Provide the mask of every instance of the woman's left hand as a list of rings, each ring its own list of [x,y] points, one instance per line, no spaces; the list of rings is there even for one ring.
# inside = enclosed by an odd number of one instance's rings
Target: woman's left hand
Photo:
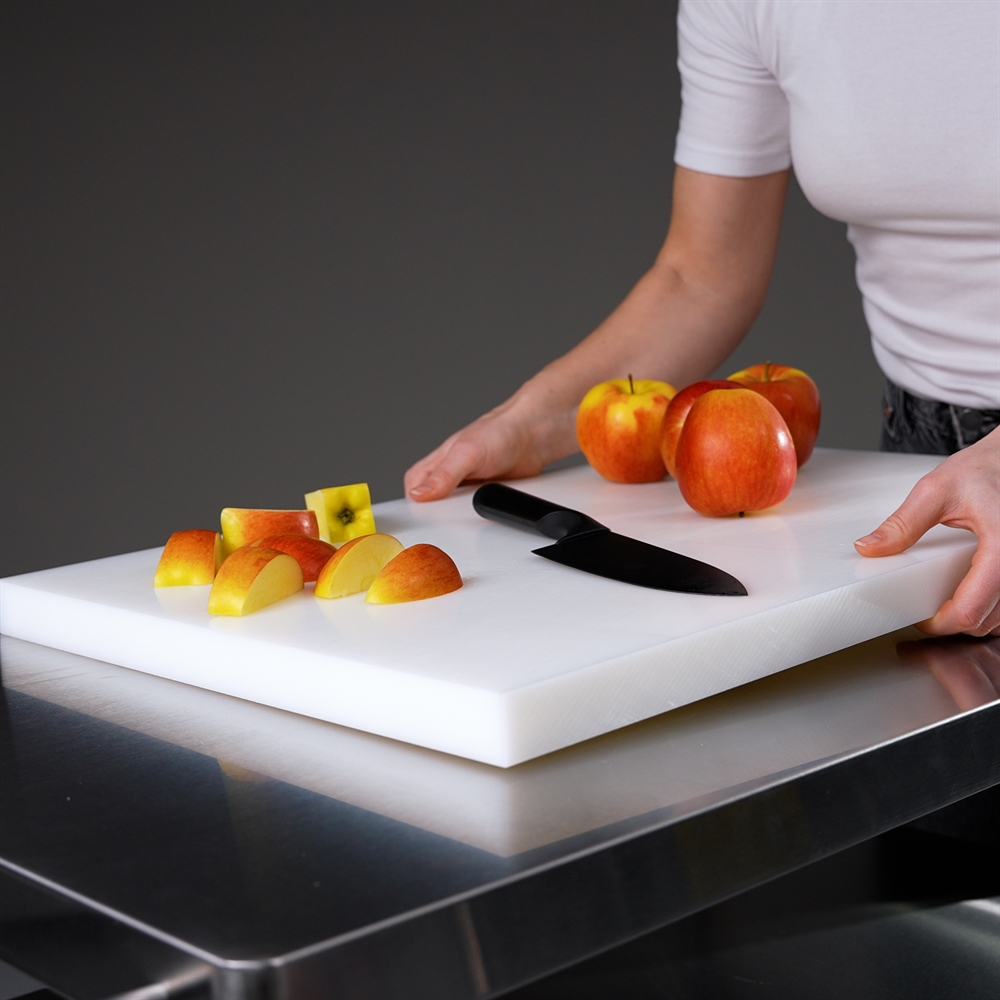
[[[855,542],[856,551],[865,556],[882,556],[900,553],[916,542],[925,532],[938,523],[970,530],[978,537],[978,545],[970,569],[953,596],[940,607],[934,616],[918,625],[921,630],[934,635],[965,633],[978,636],[1000,634],[1000,432],[999,428],[976,443],[949,457],[916,484],[902,505],[871,533]]]

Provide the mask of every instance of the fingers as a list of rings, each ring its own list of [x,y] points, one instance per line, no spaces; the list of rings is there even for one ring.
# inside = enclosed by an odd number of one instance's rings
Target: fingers
[[[918,482],[899,508],[871,533],[857,540],[854,544],[860,554],[871,557],[897,554],[910,547],[929,529],[940,522],[944,514],[947,501],[945,492],[936,479],[927,475]]]
[[[449,449],[457,435],[453,435],[426,456],[411,466],[404,475],[404,490],[407,495],[424,483],[430,473],[435,469]]]
[[[978,546],[970,569],[953,596],[929,619],[917,626],[933,635],[966,633],[977,636],[1000,635],[1000,431],[996,430],[975,444],[951,456],[919,481],[901,506],[873,532],[855,542],[856,551],[866,556],[884,556],[901,552],[937,523],[971,531],[978,537]]]
[[[417,501],[424,502],[443,498],[474,473],[479,463],[480,450],[476,445],[461,437],[450,440],[408,472],[404,482],[408,496]]]
[[[995,534],[981,536],[970,570],[950,600],[946,601],[932,618],[917,624],[918,628],[931,635],[943,635],[966,633],[977,636],[1000,635],[1000,544]]]
[[[403,479],[407,496],[421,502],[443,498],[464,482],[502,477],[520,478],[539,474],[546,464],[571,453],[576,447],[575,410],[561,410],[550,405],[539,406],[515,396],[453,435],[434,451],[411,467]]]

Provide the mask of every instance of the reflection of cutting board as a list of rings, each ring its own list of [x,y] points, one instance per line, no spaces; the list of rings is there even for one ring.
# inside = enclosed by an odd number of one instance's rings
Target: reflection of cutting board
[[[379,527],[407,543],[435,542],[454,557],[467,583],[463,590],[430,601],[390,606],[368,606],[360,596],[325,602],[306,592],[241,620],[207,615],[207,588],[152,589],[157,549],[0,580],[0,631],[15,636],[322,719],[506,767],[926,618],[952,590],[969,565],[975,542],[969,533],[938,527],[905,554],[873,561],[857,556],[851,543],[895,508],[918,478],[940,461],[934,457],[817,450],[786,503],[768,513],[739,518],[707,519],[686,508],[673,481],[628,487],[605,482],[584,466],[517,484],[526,490],[588,513],[614,530],[711,562],[741,578],[751,594],[746,598],[705,597],[646,590],[584,574],[531,555],[541,538],[481,519],[471,510],[470,489],[437,504],[386,503],[375,508]]]
[[[707,797],[758,782],[893,738],[955,715],[958,707],[928,668],[897,660],[897,641],[923,638],[914,628],[884,636],[743,687],[506,770],[418,748],[7,637],[1,639],[4,687],[219,759],[226,774],[239,780],[275,778],[504,857],[667,807],[683,814],[704,805]]]

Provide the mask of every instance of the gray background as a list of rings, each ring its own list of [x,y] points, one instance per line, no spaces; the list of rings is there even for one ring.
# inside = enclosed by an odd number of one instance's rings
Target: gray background
[[[222,506],[300,507],[303,490],[367,479],[377,501],[400,496],[403,470],[450,432],[508,396],[523,380],[594,328],[652,261],[666,231],[679,96],[673,4],[660,2],[52,3],[6,1],[2,10],[2,467],[0,570],[4,575],[161,544],[174,529],[215,525]],[[818,215],[792,188],[772,290],[752,333],[719,374],[763,360],[794,364],[814,375],[824,399],[823,445],[866,449],[877,446],[880,378],[870,352],[843,226]]]

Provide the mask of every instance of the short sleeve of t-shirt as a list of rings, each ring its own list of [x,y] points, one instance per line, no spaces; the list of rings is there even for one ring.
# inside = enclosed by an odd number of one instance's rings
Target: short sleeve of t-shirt
[[[771,71],[765,66],[757,39],[754,3],[737,4],[707,0],[681,0],[678,18],[678,61],[682,82],[682,110],[674,160],[678,165],[705,173],[739,177],[757,176],[784,170],[791,165],[788,102]]]

